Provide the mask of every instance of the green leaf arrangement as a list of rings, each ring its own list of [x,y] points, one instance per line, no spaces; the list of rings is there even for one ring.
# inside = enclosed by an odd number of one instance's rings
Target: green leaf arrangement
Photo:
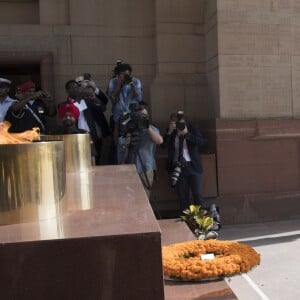
[[[194,234],[198,240],[214,239],[217,238],[218,234],[214,231],[211,229],[215,226],[215,221],[213,217],[209,215],[207,210],[203,209],[202,209],[200,205],[190,205],[188,208],[183,211],[183,215],[180,216],[181,220],[185,221],[188,226]]]

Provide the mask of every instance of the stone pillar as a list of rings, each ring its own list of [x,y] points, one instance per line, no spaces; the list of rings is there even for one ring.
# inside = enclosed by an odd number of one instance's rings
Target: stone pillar
[[[156,49],[157,61],[156,76],[152,84],[150,89],[152,108],[152,115],[155,122],[168,122],[169,114],[173,111],[180,110],[184,110],[189,120],[195,120],[199,119],[207,114],[205,102],[207,101],[207,82],[205,74],[205,50],[204,43],[205,39],[204,32],[204,1],[184,0],[156,0]]]
[[[64,25],[68,25],[70,21],[69,20],[69,0],[39,0],[40,22],[40,24],[47,24]]]
[[[249,223],[291,218],[300,216],[299,153],[299,125],[300,105],[299,88],[300,84],[299,61],[300,53],[298,16],[300,11],[300,1],[281,1],[273,0],[267,1],[217,0],[217,44],[219,95],[219,118],[216,123],[216,138],[219,194],[224,223]]]
[[[247,118],[292,117],[299,116],[300,103],[299,96],[295,98],[299,79],[299,66],[298,62],[299,52],[299,42],[297,38],[299,31],[299,26],[295,23],[299,12],[296,3],[300,1],[219,1],[217,6],[218,24],[218,47],[220,91],[220,117],[239,119]]]

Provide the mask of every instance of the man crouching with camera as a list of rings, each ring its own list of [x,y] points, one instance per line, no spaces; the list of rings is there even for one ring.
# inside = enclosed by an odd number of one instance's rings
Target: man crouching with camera
[[[176,187],[179,199],[180,213],[190,205],[190,189],[191,189],[194,205],[202,205],[202,175],[203,171],[199,148],[204,142],[203,138],[198,128],[195,124],[185,122],[184,112],[179,110],[177,114],[172,114],[170,118],[170,122],[166,133],[164,137],[164,146],[168,148],[167,168],[171,174],[170,183],[172,187]]]
[[[150,118],[148,110],[148,106],[146,102],[141,101],[137,106],[133,115],[131,118],[126,135],[126,137],[128,140],[128,163],[136,164],[136,168],[142,182],[149,199],[154,176],[154,172],[156,169],[155,152],[156,154],[156,145],[162,144],[163,139],[156,127],[150,124]]]

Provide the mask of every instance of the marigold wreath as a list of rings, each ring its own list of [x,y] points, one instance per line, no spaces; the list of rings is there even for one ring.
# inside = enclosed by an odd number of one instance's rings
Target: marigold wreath
[[[164,275],[173,278],[184,280],[190,280],[209,279],[234,275],[234,274],[248,272],[253,267],[260,263],[260,255],[251,247],[245,244],[231,241],[211,240],[195,240],[162,247],[162,254]],[[214,253],[214,259],[210,260],[201,260],[201,255],[210,253]]]

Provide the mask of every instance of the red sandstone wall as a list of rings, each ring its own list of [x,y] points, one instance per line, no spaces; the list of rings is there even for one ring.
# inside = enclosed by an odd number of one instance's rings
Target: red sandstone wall
[[[300,171],[299,166],[300,134],[300,120],[259,120],[241,121],[217,120],[217,154],[218,186],[223,219],[223,223],[242,223],[266,221],[296,217],[300,215]]]

